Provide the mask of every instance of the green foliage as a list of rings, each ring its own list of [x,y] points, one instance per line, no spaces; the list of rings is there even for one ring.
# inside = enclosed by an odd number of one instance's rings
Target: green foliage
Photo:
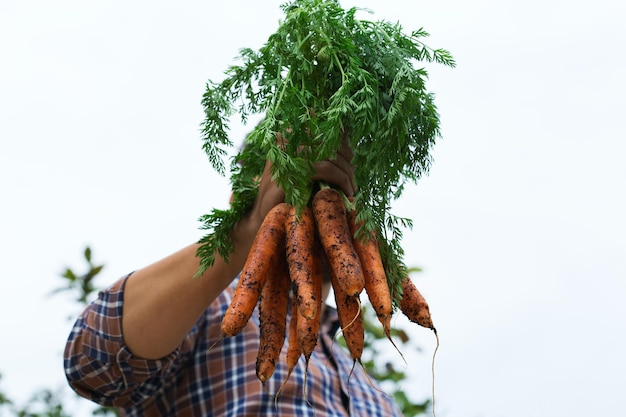
[[[76,301],[83,305],[86,304],[90,296],[97,290],[93,282],[96,277],[103,269],[103,265],[97,265],[92,262],[92,256],[90,247],[86,247],[83,253],[85,259],[87,263],[87,272],[81,275],[77,275],[72,269],[66,268],[62,276],[65,280],[66,285],[58,288],[53,291],[53,294],[59,292],[70,291],[76,293]]]
[[[69,404],[64,394],[70,389],[65,386],[55,390],[47,388],[35,392],[24,405],[18,406],[4,394],[0,391],[0,416],[4,416],[3,410],[8,411],[12,417],[72,417],[68,410]],[[69,267],[60,275],[64,282],[63,285],[53,291],[52,295],[68,291],[72,294],[80,306],[84,307],[98,289],[94,283],[96,277],[101,273],[103,266],[94,264],[92,260],[92,253],[90,247],[86,247],[82,253],[87,264],[85,273],[79,274]],[[92,410],[92,415],[109,416],[120,416],[116,409],[105,407],[97,407]],[[73,394],[73,401],[87,401]]]
[[[0,390],[0,409],[4,408],[2,407],[12,406],[13,402],[2,392]],[[2,378],[2,374],[0,374],[0,381]]]
[[[72,413],[67,408],[71,408],[65,395],[64,396],[65,386],[61,389],[52,390],[47,388],[39,390],[32,395],[24,405],[18,406],[4,396],[4,394],[0,393],[0,416],[4,416],[2,409],[7,410],[11,416],[20,417],[72,417]],[[119,416],[119,414],[115,409],[102,407],[98,407],[92,411],[92,415],[109,416]],[[76,396],[74,396],[74,400],[86,401]]]
[[[48,389],[44,389],[34,394],[24,407],[17,411],[16,415],[19,417],[72,417],[64,409],[61,393]]]
[[[401,239],[403,227],[411,227],[411,220],[391,215],[390,204],[401,195],[407,182],[416,182],[430,167],[430,150],[439,134],[439,118],[432,94],[426,88],[427,70],[414,66],[419,62],[433,62],[449,66],[456,64],[447,50],[429,48],[421,40],[429,35],[422,28],[405,35],[400,24],[356,19],[356,7],[345,11],[336,0],[296,0],[282,5],[286,17],[258,52],[246,47],[239,52],[240,64],[229,67],[221,84],[209,80],[202,102],[205,112],[203,126],[203,147],[215,169],[223,175],[226,169],[223,159],[232,143],[227,135],[229,119],[236,113],[245,123],[251,114],[263,114],[263,118],[246,139],[246,146],[235,156],[231,168],[234,195],[232,208],[225,210],[216,210],[200,219],[207,231],[198,254],[201,259],[201,272],[213,263],[215,254],[227,257],[232,250],[229,233],[233,225],[249,208],[254,199],[251,186],[262,171],[261,161],[271,160],[273,178],[286,192],[286,202],[301,209],[308,204],[312,191],[313,163],[335,156],[346,132],[354,153],[355,178],[358,188],[354,203],[364,224],[364,232],[376,230],[386,247],[384,254],[391,286],[397,288],[403,276]],[[259,157],[253,168],[243,170],[237,161],[251,161]],[[287,142],[276,142],[279,133]],[[398,292],[394,291],[394,301],[398,302]]]
[[[219,253],[227,260],[229,255],[234,249],[229,233],[237,222],[250,208],[256,197],[258,189],[258,181],[265,167],[265,158],[256,146],[246,146],[237,157],[233,159],[231,171],[231,181],[234,193],[230,208],[226,210],[215,209],[209,214],[203,216],[199,219],[203,224],[202,229],[213,231],[200,240],[201,245],[198,250],[198,256],[203,262],[197,275],[201,274],[211,263],[215,253]]]

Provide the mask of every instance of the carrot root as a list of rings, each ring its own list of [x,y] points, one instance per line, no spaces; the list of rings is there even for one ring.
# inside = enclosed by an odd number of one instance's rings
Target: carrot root
[[[336,274],[338,283],[346,294],[353,296],[360,294],[364,287],[364,277],[360,261],[354,247],[353,240],[348,226],[346,209],[342,194],[333,188],[323,188],[314,195],[312,206],[319,238],[327,258],[329,267]]]
[[[356,210],[350,209],[347,216],[350,232],[354,240],[354,247],[361,263],[364,276],[364,285],[365,291],[376,314],[383,327],[384,332],[388,339],[390,339],[392,307],[391,293],[389,287],[378,244],[376,234],[372,232],[367,236],[362,237],[358,236],[358,232],[363,223],[357,222],[357,215]]]
[[[228,337],[238,334],[248,322],[259,299],[263,287],[278,259],[277,253],[281,251],[284,246],[285,228],[285,221],[289,207],[286,203],[281,203],[268,212],[254,239],[249,253],[240,276],[233,298],[223,318],[221,329],[223,334]]]
[[[272,376],[280,356],[281,349],[284,344],[286,331],[286,323],[289,295],[289,274],[285,257],[281,256],[277,264],[277,268],[273,275],[269,278],[262,290],[259,305],[260,328],[259,343],[259,348],[257,356],[256,369],[257,377],[263,384]]]
[[[287,375],[275,395],[275,407],[277,407],[277,401],[286,384],[290,377],[293,370],[302,354],[298,341],[297,333],[298,309],[294,298],[292,298],[292,307],[288,330],[287,341],[287,351],[286,355]]]
[[[407,275],[402,283],[402,288],[403,292],[400,307],[401,310],[409,320],[419,325],[430,329],[435,330],[428,304],[409,276]]]
[[[302,213],[298,215],[296,208],[292,206],[287,217],[286,228],[286,252],[295,300],[301,315],[310,320],[315,319],[318,313],[321,292],[322,278],[316,274],[315,264],[317,261],[314,246],[316,242],[315,235],[315,222],[311,208],[306,207]]]
[[[364,329],[362,321],[362,315],[360,301],[358,295],[354,296],[345,293],[340,285],[336,276],[332,271],[330,271],[331,281],[334,293],[339,321],[342,333],[351,356],[354,361],[360,360],[364,347]]]

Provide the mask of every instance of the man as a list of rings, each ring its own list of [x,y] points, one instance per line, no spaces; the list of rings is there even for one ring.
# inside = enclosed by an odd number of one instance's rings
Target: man
[[[169,256],[122,278],[100,294],[78,319],[69,337],[65,351],[65,370],[69,383],[80,395],[105,406],[118,407],[122,416],[247,416],[270,415],[299,416],[402,416],[390,396],[381,391],[333,340],[337,328],[335,311],[329,306],[324,309],[318,344],[310,359],[306,376],[303,358],[297,365],[279,396],[275,396],[288,373],[283,360],[278,362],[274,375],[264,385],[256,378],[255,365],[259,342],[258,310],[240,335],[221,340],[220,328],[221,320],[232,297],[238,276],[259,226],[270,209],[284,200],[285,194],[272,180],[268,162],[260,182],[258,195],[251,210],[231,232],[235,249],[227,263],[217,255],[213,265],[198,279],[191,279],[198,269],[197,244],[192,244]],[[316,163],[314,180],[334,184],[350,197],[355,191],[350,148],[345,142],[335,159]],[[329,291],[329,284],[325,284],[325,296]]]

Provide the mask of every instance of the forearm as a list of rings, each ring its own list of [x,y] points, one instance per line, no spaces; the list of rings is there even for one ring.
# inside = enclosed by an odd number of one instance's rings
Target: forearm
[[[230,255],[228,264],[221,257],[216,256],[215,263],[201,277],[193,278],[199,268],[199,259],[196,255],[197,244],[191,245],[151,265],[137,271],[127,280],[124,292],[124,303],[122,321],[124,341],[129,350],[136,356],[148,359],[156,359],[166,356],[176,348],[204,311],[230,283],[240,271],[248,252],[257,227],[252,221],[238,226],[233,233],[235,252]]]
[[[196,256],[197,245],[192,245],[152,265],[137,271],[128,279],[124,293],[124,304],[122,321],[124,342],[134,355],[148,359],[162,358],[175,350],[203,312],[229,284],[241,270],[257,231],[270,209],[285,199],[284,192],[272,181],[271,164],[267,162],[259,186],[258,195],[249,213],[237,224],[231,235],[235,249],[234,253],[230,254],[228,263],[216,255],[215,264],[196,280],[192,279],[199,267],[199,260]],[[352,153],[345,137],[343,146],[335,159],[320,162],[315,165],[316,174],[312,179],[333,184],[338,184],[347,195],[353,195],[354,190],[353,177],[353,169],[350,163]]]

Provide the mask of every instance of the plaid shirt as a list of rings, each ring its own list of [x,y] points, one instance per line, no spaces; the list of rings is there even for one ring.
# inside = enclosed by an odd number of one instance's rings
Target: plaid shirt
[[[379,390],[357,364],[352,374],[353,361],[333,339],[338,328],[335,309],[325,307],[318,344],[309,361],[308,377],[306,379],[303,357],[297,364],[276,403],[274,395],[286,377],[285,359],[286,345],[273,376],[263,386],[256,376],[255,365],[259,342],[258,309],[244,330],[238,335],[215,343],[220,337],[221,320],[232,297],[235,282],[215,300],[174,352],[160,360],[150,360],[134,357],[124,343],[121,328],[125,277],[100,293],[98,299],[92,303],[76,321],[66,345],[64,363],[66,375],[71,386],[81,395],[102,405],[117,407],[122,416],[200,416],[230,416],[234,417],[267,415],[302,416],[349,416],[385,417],[402,415],[392,398]]]

